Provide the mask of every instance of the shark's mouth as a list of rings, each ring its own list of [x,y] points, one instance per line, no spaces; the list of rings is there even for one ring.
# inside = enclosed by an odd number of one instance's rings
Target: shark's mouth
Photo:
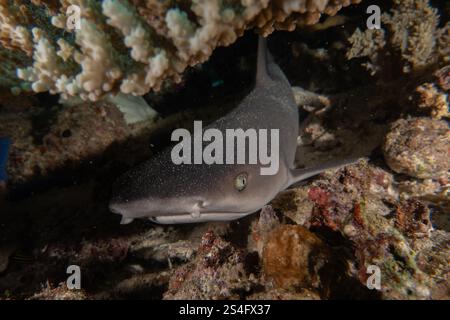
[[[189,214],[168,215],[164,215],[153,217],[149,217],[150,220],[156,223],[161,224],[173,224],[194,223],[198,223],[210,221],[229,221],[238,219],[255,212],[253,211],[250,212],[240,213],[226,213],[222,212],[218,213],[211,213]]]

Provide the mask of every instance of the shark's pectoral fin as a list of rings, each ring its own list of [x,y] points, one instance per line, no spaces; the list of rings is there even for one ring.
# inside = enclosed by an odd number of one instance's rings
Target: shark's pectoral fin
[[[122,217],[121,220],[120,224],[125,225],[123,224],[128,224],[132,222],[133,222],[133,220],[135,219],[131,218]]]
[[[321,173],[324,171],[331,169],[336,169],[358,162],[359,158],[353,158],[349,159],[339,160],[326,162],[322,164],[308,168],[302,169],[291,169],[290,173],[289,186],[300,181],[304,180]]]

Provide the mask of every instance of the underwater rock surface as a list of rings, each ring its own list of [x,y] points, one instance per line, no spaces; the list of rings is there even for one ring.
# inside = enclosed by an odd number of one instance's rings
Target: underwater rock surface
[[[385,159],[390,168],[399,173],[404,173],[414,177],[423,179],[430,178],[438,178],[445,175],[450,169],[450,137],[448,129],[448,122],[424,118],[413,118],[408,120],[402,119],[395,122],[386,138],[383,148]]]
[[[289,299],[308,300],[331,299],[450,299],[449,109],[448,6],[445,1],[411,1],[382,1],[382,30],[366,30],[366,4],[342,8],[352,1],[246,1],[239,14],[227,15],[227,1],[211,1],[208,7],[201,1],[191,9],[192,1],[105,1],[99,8],[99,1],[34,1],[26,6],[0,0],[0,70],[0,137],[11,139],[6,166],[8,180],[0,184],[0,299]],[[168,146],[172,130],[179,127],[191,128],[193,120],[212,121],[226,113],[252,88],[255,71],[255,35],[244,30],[254,28],[263,34],[273,33],[268,40],[271,52],[293,86],[294,95],[301,87],[320,96],[318,104],[300,106],[302,118],[297,157],[299,167],[358,155],[361,161],[341,169],[331,170],[282,192],[261,211],[236,221],[185,225],[161,226],[139,219],[126,226],[108,208],[111,184],[117,176]],[[129,124],[115,104],[99,98],[105,94],[99,83],[113,84],[110,91],[121,91],[127,77],[136,71],[126,63],[145,69],[164,62],[164,53],[170,62],[161,73],[151,73],[147,82],[136,81],[147,103],[159,113],[157,118]],[[85,31],[65,33],[75,36],[69,43],[57,42],[64,30],[58,27],[68,3],[91,8],[85,13],[92,36],[102,37],[104,45],[119,51],[114,62],[131,73],[114,78],[114,65],[98,64],[86,51]],[[17,67],[28,69],[30,78],[36,76],[34,88],[61,94],[55,86],[57,80],[88,81],[90,75],[99,81],[87,89],[81,86],[75,95],[98,101],[72,101],[61,104],[56,95],[32,92],[15,76]],[[134,61],[142,51],[126,46],[125,38],[133,33],[112,17],[132,12],[136,22],[148,24],[152,40],[168,37],[170,41],[151,41],[146,62]],[[36,60],[37,47],[57,58],[53,77],[43,79],[38,71],[50,67]],[[46,21],[34,35],[29,28],[30,6],[44,16],[57,12],[55,21]],[[81,290],[68,290],[66,285],[68,265],[79,265],[82,272]],[[373,266],[381,271],[380,288],[368,288]],[[183,34],[178,24],[197,22]],[[67,56],[63,52],[68,44],[78,49]],[[9,91],[16,86],[25,91],[15,96]],[[178,84],[166,84],[166,79],[181,80]],[[173,12],[172,3],[184,4]],[[319,19],[321,13],[338,15]],[[58,69],[66,56],[63,70]],[[163,91],[153,92],[159,85]]]

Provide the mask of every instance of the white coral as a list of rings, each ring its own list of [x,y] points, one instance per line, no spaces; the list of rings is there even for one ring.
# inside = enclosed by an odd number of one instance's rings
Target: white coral
[[[33,66],[26,69],[19,69],[17,73],[18,77],[24,80],[31,82],[33,91],[39,92],[49,91],[54,94],[57,90],[55,84],[59,78],[63,75],[64,71],[56,52],[56,51],[48,39],[43,33],[41,29],[35,28],[32,30],[33,34],[33,41],[35,42],[33,58],[34,60]]]
[[[81,24],[81,29],[76,32],[76,43],[81,47],[81,52],[76,53],[75,58],[82,68],[82,72],[76,76],[76,83],[85,90],[88,98],[93,101],[97,100],[101,97],[102,93],[110,91],[117,80],[122,76],[122,72],[117,66],[114,60],[113,54],[114,50],[108,39],[102,31],[92,22],[82,19]]]
[[[127,47],[131,49],[131,57],[136,61],[147,64],[152,52],[152,45],[150,39],[151,38],[146,26],[140,19],[138,15],[134,12],[132,8],[117,0],[105,0],[102,5],[104,15],[108,17],[107,23],[112,26],[120,30],[124,37],[124,42]]]
[[[24,27],[18,24],[15,20],[9,9],[7,0],[0,0],[0,42],[4,47],[9,48],[20,49],[31,56],[33,44],[29,31]]]
[[[322,13],[333,14],[343,6],[360,1],[357,0],[191,0],[189,13],[182,8],[173,6],[177,2],[155,0],[141,1],[121,0],[105,0],[101,2],[90,0],[60,0],[59,12],[50,19],[52,26],[74,34],[75,44],[67,38],[53,39],[44,39],[39,43],[34,44],[29,38],[27,27],[18,24],[8,10],[11,6],[18,6],[7,0],[0,0],[0,42],[7,48],[21,49],[31,55],[35,49],[32,66],[17,71],[21,78],[33,83],[32,88],[36,91],[48,90],[53,93],[60,93],[63,98],[78,96],[83,99],[97,100],[109,93],[116,93],[120,91],[127,94],[143,95],[151,90],[159,90],[165,80],[179,81],[181,73],[188,67],[206,61],[216,47],[230,45],[246,30],[255,26],[266,35],[275,29],[291,29],[302,23],[315,23]],[[67,10],[73,4],[81,9],[81,29],[69,30],[66,24],[69,17]],[[293,20],[291,13],[299,13]],[[123,50],[124,46],[130,50]]]

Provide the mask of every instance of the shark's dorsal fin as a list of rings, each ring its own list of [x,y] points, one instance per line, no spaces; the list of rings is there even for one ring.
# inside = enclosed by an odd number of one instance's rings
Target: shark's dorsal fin
[[[274,82],[282,83],[290,88],[290,85],[286,77],[282,71],[279,67],[275,62],[272,56],[267,47],[267,39],[262,36],[259,36],[258,43],[257,63],[256,82],[256,86],[264,86]]]
[[[271,80],[269,73],[268,66],[269,62],[270,63],[269,59],[271,59],[270,54],[267,49],[267,39],[259,34],[258,42],[257,61],[256,84],[257,86],[266,83]]]

